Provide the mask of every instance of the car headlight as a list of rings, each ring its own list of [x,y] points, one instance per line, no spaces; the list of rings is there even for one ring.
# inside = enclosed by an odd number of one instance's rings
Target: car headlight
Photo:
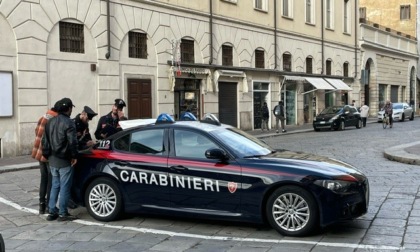
[[[330,119],[329,122],[333,122],[335,120],[339,118],[339,115],[336,115]]]
[[[394,115],[398,115],[402,113],[401,112],[398,112],[394,113]]]
[[[318,119],[315,117],[314,116],[313,121],[316,121]]]
[[[349,192],[352,186],[355,182],[346,181],[338,180],[318,180],[313,183],[319,186],[321,186],[336,193],[344,193]]]

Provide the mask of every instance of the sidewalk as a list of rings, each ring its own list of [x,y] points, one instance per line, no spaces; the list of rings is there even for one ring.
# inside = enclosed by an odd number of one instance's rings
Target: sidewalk
[[[411,143],[392,147],[391,147],[384,150],[384,156],[389,159],[395,161],[409,164],[420,165],[420,141]],[[5,172],[9,172],[26,169],[31,169],[39,167],[39,163],[29,155],[20,156],[9,158],[0,158],[0,174]],[[260,129],[246,132],[258,138],[263,138],[308,132],[314,131],[311,123],[301,125],[286,126],[287,132],[283,133],[276,133],[274,129],[272,129],[269,131],[261,131]],[[377,118],[369,118],[367,123],[377,123]]]

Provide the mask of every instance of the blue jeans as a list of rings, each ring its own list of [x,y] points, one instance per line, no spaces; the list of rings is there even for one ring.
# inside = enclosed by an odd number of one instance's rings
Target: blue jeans
[[[49,214],[56,214],[57,210],[56,205],[57,205],[58,197],[60,194],[59,203],[59,215],[64,215],[68,213],[67,211],[68,201],[70,197],[71,186],[72,186],[73,169],[71,166],[60,168],[56,168],[51,166],[52,182],[49,204]]]

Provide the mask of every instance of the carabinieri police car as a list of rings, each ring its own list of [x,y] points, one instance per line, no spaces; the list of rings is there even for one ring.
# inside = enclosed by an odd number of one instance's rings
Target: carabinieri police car
[[[310,154],[273,149],[260,140],[234,127],[222,124],[212,115],[206,115],[204,119],[199,121],[191,114],[185,114],[185,121],[174,121],[168,114],[161,114],[154,123],[147,121],[147,125],[131,126],[100,142],[91,148],[80,153],[74,176],[73,197],[80,204],[86,207],[90,215],[97,220],[108,222],[121,217],[123,213],[157,213],[228,220],[236,220],[259,223],[267,222],[282,235],[293,236],[303,236],[337,221],[357,218],[367,212],[369,197],[369,183],[365,175],[350,165],[337,160]]]

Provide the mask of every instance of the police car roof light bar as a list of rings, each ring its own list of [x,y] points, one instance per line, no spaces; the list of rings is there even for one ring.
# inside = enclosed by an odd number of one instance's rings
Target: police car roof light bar
[[[200,121],[200,122],[212,124],[220,126],[221,124],[217,117],[214,115],[210,113],[206,113]]]
[[[180,119],[180,121],[197,121],[197,118],[190,112],[184,112],[186,113],[182,113]]]
[[[166,113],[163,113],[159,115],[156,120],[156,124],[169,123],[174,123],[175,121],[170,115]]]

